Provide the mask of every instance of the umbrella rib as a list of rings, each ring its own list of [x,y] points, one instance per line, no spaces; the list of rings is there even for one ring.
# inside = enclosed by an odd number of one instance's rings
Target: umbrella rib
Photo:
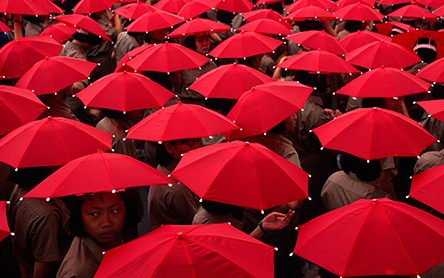
[[[255,166],[256,166],[256,163],[253,157],[251,150],[251,148],[248,148],[248,153],[251,159],[253,165],[253,169],[255,173],[256,180],[258,181],[259,179],[257,170]],[[263,207],[264,207],[262,196],[261,197],[260,191],[259,182],[256,182],[255,185],[257,186],[257,190],[259,198],[260,206]]]
[[[372,152],[371,148],[372,146],[372,140],[374,132],[375,119],[376,115],[375,114],[377,110],[373,109],[372,112],[372,122],[370,127],[371,127],[370,135],[368,139],[368,144],[369,148],[368,149],[367,158],[369,159]]]
[[[110,171],[109,166],[107,162],[103,156],[102,153],[100,156],[102,160],[105,167],[106,173],[107,171],[107,176],[112,188],[111,189],[111,190],[115,190],[114,185],[112,180]]]
[[[48,74],[47,74],[49,77],[51,81],[52,82],[50,82],[52,86],[53,92],[50,93],[56,93],[56,90],[53,77],[50,70],[48,59],[45,59],[46,68],[48,72]]]
[[[188,266],[190,270],[190,272],[193,278],[195,278],[197,277],[193,267],[192,266],[193,263],[188,252],[184,243],[184,240],[179,240],[183,249],[184,253],[185,253],[188,264]]]
[[[61,144],[64,149],[67,156],[70,162],[71,160],[72,162],[72,159],[69,154],[68,150],[62,138],[60,131],[56,126],[53,121],[54,120],[50,120],[51,124],[55,130],[58,138]]]

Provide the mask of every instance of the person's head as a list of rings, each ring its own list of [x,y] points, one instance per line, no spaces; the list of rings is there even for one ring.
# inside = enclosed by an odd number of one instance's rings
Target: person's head
[[[23,168],[16,171],[11,171],[9,181],[29,190],[33,189],[37,185],[49,176],[51,175],[52,171],[47,167],[32,167],[28,168]]]
[[[185,41],[184,46],[185,46],[199,53],[204,55],[208,53],[210,49],[210,37],[208,32],[200,32],[196,34],[191,36],[188,36]]]
[[[222,10],[218,10],[217,13],[217,20],[231,26],[231,22],[234,17],[234,14],[231,12],[226,11]]]
[[[206,200],[202,200],[202,205],[204,209],[211,213],[221,215],[229,215],[229,214],[233,215],[236,219],[240,220],[244,211],[244,208],[238,206],[222,203],[211,201]]]
[[[367,26],[367,22],[358,21],[352,20],[346,20],[344,27],[344,29],[350,32],[355,32],[365,30],[366,26]]]
[[[103,40],[98,36],[85,30],[79,28],[72,36],[73,39],[79,42],[83,43],[83,47],[86,49],[90,49],[91,48],[95,45],[98,45]]]
[[[182,139],[163,142],[163,143],[158,145],[155,156],[156,162],[160,165],[164,166],[175,165],[180,161],[182,154],[191,150],[196,149],[200,146],[200,141],[197,137],[192,139]]]
[[[115,119],[130,120],[134,122],[139,122],[142,117],[143,112],[141,109],[137,110],[128,111],[124,113],[120,111],[109,109],[103,109],[102,111],[104,116],[110,118]]]
[[[259,68],[261,64],[262,58],[265,55],[263,54],[260,54],[256,55],[244,58],[237,58],[237,63],[240,64],[248,66],[252,68],[257,69]]]
[[[401,100],[398,98],[364,98],[362,103],[362,107],[364,108],[368,108],[377,107],[386,109],[398,112],[401,105]]]
[[[379,160],[373,160],[368,162],[365,160],[352,155],[347,153],[345,153],[341,156],[341,160],[340,160],[343,171],[348,174],[350,172],[356,174],[358,178],[362,181],[368,181],[366,182],[377,180],[380,176],[381,170],[381,166]]]
[[[101,192],[99,193],[91,193],[80,196],[76,198],[76,203],[70,217],[69,224],[71,230],[74,235],[81,237],[90,237],[108,249],[115,247],[116,241],[123,230],[137,222],[135,218],[135,213],[130,212],[131,206],[124,192],[113,193],[109,192]]]
[[[294,132],[297,118],[296,114],[293,114],[287,118],[283,121],[278,124],[268,131],[276,134],[291,134]]]
[[[325,93],[327,89],[327,76],[326,74],[322,74],[310,73],[307,71],[300,70],[294,77],[294,81],[297,81],[304,85],[309,86],[314,88],[313,92],[320,93]]]
[[[299,28],[301,32],[306,31],[312,30],[316,30],[320,31],[324,30],[324,29],[321,22],[317,20],[304,20],[299,24]]]
[[[165,29],[161,29],[148,32],[147,37],[146,35],[145,41],[146,41],[153,44],[154,43],[161,43],[165,42],[166,38],[170,31],[170,28],[163,28]]]

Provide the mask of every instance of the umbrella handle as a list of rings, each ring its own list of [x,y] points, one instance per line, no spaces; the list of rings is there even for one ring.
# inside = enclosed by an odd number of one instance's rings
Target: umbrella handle
[[[22,24],[22,18],[21,14],[14,14],[13,16],[13,20],[14,38],[16,39],[20,37],[23,37]]]

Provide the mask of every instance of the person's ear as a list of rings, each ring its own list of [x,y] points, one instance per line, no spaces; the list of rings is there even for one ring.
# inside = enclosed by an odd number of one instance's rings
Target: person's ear
[[[168,153],[172,154],[174,150],[174,145],[173,145],[169,143],[164,143],[164,146]]]

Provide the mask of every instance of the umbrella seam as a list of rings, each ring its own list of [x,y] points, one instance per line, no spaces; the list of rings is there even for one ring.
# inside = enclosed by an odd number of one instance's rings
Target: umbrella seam
[[[56,126],[54,123],[54,120],[51,118],[50,122],[54,129],[55,129],[57,136],[59,139],[61,144],[65,150],[66,152],[67,158],[68,156],[69,161],[72,161],[72,159],[69,154],[68,150],[63,140],[62,141],[62,137],[60,131]]]

